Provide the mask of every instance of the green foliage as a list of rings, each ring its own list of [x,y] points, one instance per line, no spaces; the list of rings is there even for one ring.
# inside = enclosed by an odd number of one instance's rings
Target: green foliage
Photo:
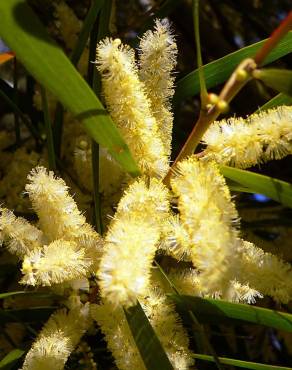
[[[172,370],[173,368],[162,346],[146,316],[139,302],[138,304],[124,311],[130,328],[144,363],[147,369],[156,370],[163,369],[168,370]]]
[[[139,173],[137,166],[132,158],[128,148],[108,114],[96,96],[59,47],[47,34],[44,28],[27,3],[22,0],[11,0],[10,2],[0,2],[0,9],[2,18],[0,31],[0,35],[16,54],[30,73],[51,92],[59,99],[61,103],[77,117],[82,120],[89,135],[103,146],[109,149],[114,158],[130,173],[135,176]]]
[[[260,80],[266,84],[268,86],[274,89],[279,92],[281,92],[287,95],[292,96],[292,71],[288,70],[278,69],[262,69],[260,70],[256,70],[254,73],[254,77]]]

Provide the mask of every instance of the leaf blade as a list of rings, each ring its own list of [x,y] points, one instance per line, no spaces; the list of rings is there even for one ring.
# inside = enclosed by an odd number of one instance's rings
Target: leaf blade
[[[257,363],[253,362],[245,361],[234,359],[223,357],[219,357],[220,362],[223,364],[230,365],[242,368],[256,370],[291,370],[292,368],[284,367],[276,365],[274,367],[273,365]],[[194,354],[193,357],[197,359],[202,360],[214,362],[214,360],[212,356],[201,354]]]
[[[139,302],[136,306],[130,307],[128,310],[124,310],[127,320],[135,341],[145,365],[146,368],[150,370],[158,370],[162,369],[167,370],[174,370],[164,350]]]
[[[261,325],[290,332],[292,332],[292,314],[277,311],[250,305],[230,302],[208,298],[201,298],[192,296],[180,295],[182,296],[174,295],[170,295],[170,298],[174,300],[178,307],[183,311],[189,310],[193,311],[202,322],[213,322],[217,323],[220,322],[240,324],[245,323],[249,323]]]
[[[220,171],[223,175],[225,177],[243,186],[243,187],[251,189],[251,192],[254,192],[262,194],[288,207],[292,208],[292,185],[287,182],[280,180],[267,176],[259,174],[249,171],[226,166],[220,166]]]
[[[11,351],[0,361],[0,369],[6,370],[10,369],[12,365],[22,357],[25,352],[26,351],[24,351],[20,349],[15,349]]]
[[[203,68],[207,88],[210,88],[224,82],[231,74],[235,68],[244,58],[253,57],[258,50],[262,47],[266,40],[264,40],[257,43],[250,45],[205,65]],[[199,86],[198,69],[196,69],[178,81],[176,91],[174,97],[174,104],[186,98],[196,95],[199,91]],[[263,65],[268,64],[286,55],[292,51],[292,30],[280,42],[274,50],[268,56]]]
[[[58,46],[48,35],[45,29],[35,14],[29,6],[24,0],[13,0],[6,2],[0,2],[1,22],[0,35],[6,43],[16,54],[28,71],[49,90],[52,94],[56,96],[65,107],[78,119],[82,120],[85,127],[89,135],[103,146],[107,148],[113,156],[122,166],[129,173],[134,176],[139,175],[139,170],[130,152],[128,147],[108,114],[98,99],[85,81],[77,71],[69,60]]]

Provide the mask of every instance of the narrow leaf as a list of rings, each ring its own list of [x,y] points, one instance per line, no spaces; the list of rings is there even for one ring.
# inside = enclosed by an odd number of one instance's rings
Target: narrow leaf
[[[282,93],[280,93],[271,99],[257,110],[255,113],[259,113],[265,110],[269,109],[282,105],[291,105],[292,103],[292,97],[284,94]]]
[[[258,50],[262,47],[266,40],[264,40],[243,48],[235,52],[229,54],[204,66],[203,71],[206,78],[206,85],[208,89],[226,81],[238,64],[245,58],[253,57]],[[178,81],[174,101],[177,103],[186,98],[196,95],[200,90],[198,69],[197,69]],[[274,50],[269,54],[264,63],[264,65],[268,64],[288,54],[292,51],[292,32],[289,32],[280,42]]]
[[[42,298],[53,298],[55,299],[59,297],[55,294],[51,293],[40,292],[24,291],[11,291],[13,292],[0,293],[0,299],[5,299],[14,296],[32,296]]]
[[[139,303],[135,306],[131,307],[127,310],[125,310],[125,314],[136,344],[145,365],[146,369],[153,370],[174,370],[164,350],[140,304]]]
[[[189,311],[193,311],[200,321],[200,322],[217,323],[236,324],[249,323],[261,325],[287,331],[292,333],[292,314],[277,311],[244,304],[234,303],[213,299],[205,299],[197,297],[182,295],[183,296],[170,295],[170,298],[174,300],[180,310],[184,312]]]
[[[128,147],[108,114],[98,99],[85,81],[59,47],[48,35],[44,27],[27,3],[23,0],[12,0],[8,1],[0,1],[1,24],[0,35],[6,43],[16,54],[16,55],[30,73],[45,87],[69,110],[74,114],[77,119],[82,120],[89,135],[103,146],[109,149],[114,158],[119,162],[126,171],[135,176],[139,174],[138,168],[132,157]]]
[[[93,0],[90,8],[87,14],[83,24],[82,28],[78,37],[77,45],[75,47],[73,51],[70,59],[75,66],[78,62],[86,45],[88,39],[92,28],[95,21],[97,17],[98,13],[102,7],[104,2],[104,0]]]
[[[238,367],[247,369],[260,370],[292,370],[292,368],[284,367],[276,365],[275,366],[266,364],[251,362],[233,359],[223,357],[219,357],[220,362],[223,364],[230,365]],[[215,362],[212,356],[201,354],[193,354],[193,357],[200,360]]]
[[[26,351],[24,351],[20,349],[14,349],[5,356],[0,362],[0,369],[5,370],[7,370],[11,368],[11,366],[21,358],[25,352]]]
[[[292,71],[288,70],[280,69],[260,69],[262,70],[258,70],[254,71],[253,76],[257,79],[261,80],[263,82],[269,87],[279,92],[281,92],[287,95],[292,96]]]
[[[259,174],[249,171],[230,167],[226,166],[220,166],[220,170],[223,175],[229,179],[234,181],[246,188],[251,189],[251,192],[259,193],[265,195],[270,198],[284,205],[292,208],[292,186],[290,183],[267,176]]]

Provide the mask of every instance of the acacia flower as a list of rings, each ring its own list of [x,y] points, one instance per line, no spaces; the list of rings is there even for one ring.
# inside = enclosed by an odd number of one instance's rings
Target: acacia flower
[[[101,295],[112,304],[116,305],[121,304],[127,306],[135,304],[137,297],[144,295],[149,287],[151,266],[157,248],[160,237],[160,226],[163,220],[166,216],[169,210],[168,191],[162,183],[152,178],[147,185],[144,179],[138,179],[126,190],[124,195],[120,201],[115,215],[109,227],[108,233],[105,238],[104,253],[101,259],[98,275],[100,281]]]
[[[270,253],[265,252],[251,243],[246,241],[242,241],[240,262],[238,266],[238,271],[239,273],[238,280],[242,282],[246,282],[251,286],[263,294],[271,296],[277,301],[283,303],[288,303],[292,297],[292,269],[290,264],[285,262],[280,258]]]
[[[36,248],[40,248],[43,242],[44,237],[42,232],[23,218],[15,216],[12,211],[0,207],[0,244],[4,242],[8,249],[10,253],[15,254],[21,259],[27,254]]]
[[[22,265],[22,271],[24,275],[21,281],[22,284],[49,286],[86,276],[88,272],[91,261],[85,257],[85,251],[83,248],[79,248],[76,243],[63,240],[60,239],[53,242],[40,248],[35,249],[25,256]]]
[[[107,38],[98,44],[96,63],[102,78],[102,89],[107,107],[113,119],[121,131],[125,140],[129,146],[142,172],[151,176],[163,177],[166,173],[168,169],[168,159],[161,139],[159,133],[157,122],[151,111],[151,104],[146,95],[144,84],[139,80],[137,67],[135,63],[135,57],[134,52],[129,46],[123,45],[119,39],[114,40]]]
[[[174,78],[172,75],[173,70],[176,65],[177,49],[174,37],[170,29],[169,23],[165,19],[164,21],[156,20],[154,31],[148,30],[141,39],[139,52],[140,58],[139,62],[140,66],[139,76],[145,85],[146,93],[151,103],[151,107],[153,114],[157,121],[160,136],[164,145],[167,155],[170,156],[172,134],[173,118],[170,101],[174,93]]]
[[[210,293],[227,289],[232,270],[236,268],[237,248],[238,240],[235,226],[238,219],[238,215],[223,177],[220,173],[215,163],[205,163],[198,160],[193,156],[177,164],[177,172],[170,182],[174,193],[178,198],[179,220],[180,226],[179,239],[175,240],[175,233],[169,237],[172,244],[171,249],[179,248],[181,254],[189,254],[194,265],[201,273],[202,279],[205,278],[205,291]],[[184,234],[180,231],[184,229]],[[186,239],[183,235],[187,235]]]
[[[206,146],[204,159],[214,159],[217,163],[226,164],[241,168],[246,168],[262,162],[275,159],[280,159],[287,155],[292,153],[292,107],[286,106],[282,106],[252,115],[246,119],[240,118],[230,118],[227,120],[218,121],[213,123],[204,135],[203,140]]]
[[[70,354],[74,349],[82,336],[89,327],[91,322],[89,312],[89,305],[86,304],[71,310],[62,309],[57,311],[53,314],[45,325],[30,349],[26,356],[23,366],[21,370],[62,370]]]

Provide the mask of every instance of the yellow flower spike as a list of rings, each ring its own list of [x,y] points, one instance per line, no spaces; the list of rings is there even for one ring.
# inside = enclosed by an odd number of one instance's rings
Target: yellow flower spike
[[[68,311],[67,313],[65,309],[58,310],[53,314],[45,325],[30,349],[27,354],[22,369],[20,370],[63,370],[66,362],[70,354],[74,349],[82,336],[92,323],[89,314],[89,305],[87,304]]]
[[[120,305],[129,306],[134,305],[138,297],[145,295],[149,287],[151,267],[156,250],[157,250],[161,232],[161,226],[169,211],[169,196],[167,188],[157,180],[151,178],[148,184],[142,179],[138,179],[127,189],[118,206],[117,211],[110,225],[105,240],[104,248],[105,250],[100,263],[100,267],[97,274],[100,281],[101,295],[110,303],[116,306]]]
[[[178,164],[176,176],[172,178],[171,185],[175,195],[178,196],[178,208],[180,212],[180,227],[184,228],[187,235],[186,239],[183,238],[183,233],[179,233],[180,237],[172,247],[173,249],[178,248],[180,254],[184,254],[189,255],[195,267],[201,271],[201,276],[204,281],[204,292],[211,294],[217,291],[221,291],[224,293],[228,290],[229,280],[231,279],[236,268],[238,241],[236,228],[232,227],[237,223],[238,217],[237,213],[224,179],[220,173],[215,163],[205,163],[198,160],[193,156]]]
[[[75,243],[62,240],[56,240],[47,246],[31,251],[24,259],[22,269],[24,276],[21,281],[22,284],[48,286],[61,283],[86,276],[88,274],[89,268],[92,262],[88,259],[86,259],[84,249],[80,249]]]
[[[281,106],[261,113],[252,115],[246,119],[240,118],[230,118],[227,120],[217,121],[212,124],[203,137],[203,141],[207,146],[204,152],[206,160],[212,159],[221,164],[225,164],[241,168],[247,168],[262,162],[275,159],[281,159],[292,152],[292,107]]]
[[[277,301],[286,304],[292,299],[292,268],[290,264],[285,262],[280,258],[275,255],[265,252],[251,243],[246,241],[242,241],[240,262],[238,266],[239,275],[238,280],[244,283],[247,282],[251,286],[263,294],[271,296]]]
[[[21,259],[28,253],[36,248],[40,248],[42,244],[44,238],[43,233],[23,218],[15,216],[12,211],[0,207],[0,244],[4,242],[8,249],[10,253],[15,254]]]
[[[159,131],[157,122],[151,111],[151,104],[146,95],[144,84],[139,80],[137,66],[136,68],[134,51],[128,46],[122,45],[119,39],[115,40],[107,38],[98,44],[97,49],[97,56],[96,63],[102,78],[102,88],[107,107],[113,119],[121,131],[125,140],[129,146],[134,157],[138,163],[141,171],[145,174],[162,178],[168,172],[168,160],[162,140],[159,135]]]
[[[173,118],[170,101],[174,93],[174,78],[172,75],[173,70],[176,65],[177,49],[174,37],[166,20],[156,20],[154,31],[147,31],[140,40],[140,62],[139,60],[140,67],[139,75],[145,86],[147,95],[151,103],[151,107],[153,114],[157,121],[159,133],[165,148],[166,152],[169,158],[171,151],[171,146]]]

